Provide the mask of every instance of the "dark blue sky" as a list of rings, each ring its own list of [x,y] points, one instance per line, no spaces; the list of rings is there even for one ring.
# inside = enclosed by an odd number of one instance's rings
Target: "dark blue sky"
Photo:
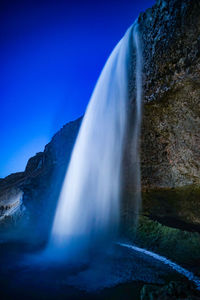
[[[130,0],[117,0],[97,1],[77,0],[71,1],[65,0],[29,0],[17,1],[1,0],[0,15],[0,130],[0,178],[14,172],[24,170],[27,160],[37,152],[42,151],[45,145],[56,131],[69,121],[77,118],[83,114],[99,74],[109,54],[130,25],[134,22],[140,12],[153,5],[155,0],[142,0],[138,1]]]

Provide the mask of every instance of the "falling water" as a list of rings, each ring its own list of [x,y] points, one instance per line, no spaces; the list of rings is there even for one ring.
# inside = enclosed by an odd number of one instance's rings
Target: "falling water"
[[[117,231],[119,219],[119,212],[121,163],[122,159],[124,138],[127,124],[127,114],[129,102],[128,78],[129,76],[129,67],[134,47],[137,53],[136,66],[136,80],[137,92],[136,103],[137,111],[136,118],[137,118],[134,132],[135,148],[133,151],[137,157],[137,141],[140,129],[141,109],[141,60],[139,54],[139,43],[137,23],[128,29],[125,35],[116,46],[108,59],[96,85],[85,114],[74,148],[65,179],[62,188],[54,220],[50,242],[50,247],[56,250],[61,249],[69,254],[72,245],[80,251],[102,238],[113,236]],[[138,168],[135,172],[139,172]]]
[[[123,204],[123,225],[128,228],[133,225],[135,225],[135,230],[137,227],[138,216],[141,204],[141,186],[140,163],[140,134],[141,128],[142,106],[142,57],[140,41],[138,27],[137,22],[134,27],[134,39],[136,58],[135,80],[136,82],[135,97],[130,96],[136,100],[131,106],[129,111],[128,122],[126,137],[126,147],[124,155],[124,161],[125,165],[124,176],[123,180],[125,185],[123,196],[124,199]]]

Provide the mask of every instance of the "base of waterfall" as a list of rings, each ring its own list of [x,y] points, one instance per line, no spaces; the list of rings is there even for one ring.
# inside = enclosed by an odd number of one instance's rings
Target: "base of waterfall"
[[[173,262],[165,257],[148,250],[129,244],[123,243],[118,242],[117,244],[123,247],[125,247],[132,250],[137,252],[142,253],[151,257],[158,261],[162,262],[166,265],[167,265],[176,271],[184,276],[189,280],[193,282],[198,290],[200,290],[200,279],[191,272],[177,264]]]
[[[132,248],[115,245],[99,252],[95,253],[86,261],[81,262],[77,256],[77,264],[71,263],[63,265],[46,263],[42,257],[42,249],[35,248],[31,245],[12,243],[5,243],[0,245],[0,261],[1,265],[0,274],[0,279],[1,293],[6,300],[13,299],[68,299],[72,300],[79,299],[100,299],[111,299],[115,300],[124,298],[129,299],[140,299],[140,294],[141,290],[145,284],[149,284],[158,286],[162,286],[173,280],[177,282],[188,283],[187,279],[167,265],[144,252]]]

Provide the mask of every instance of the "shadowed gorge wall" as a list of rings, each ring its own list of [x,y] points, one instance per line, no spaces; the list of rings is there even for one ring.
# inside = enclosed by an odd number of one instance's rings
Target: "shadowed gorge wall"
[[[200,206],[200,196],[199,192],[200,180],[200,106],[200,23],[199,17],[200,13],[200,2],[195,0],[187,1],[172,0],[174,1],[157,1],[156,5],[140,15],[139,19],[143,44],[144,78],[144,101],[143,122],[141,138],[141,163],[143,194],[144,212],[155,217],[168,217],[190,223],[200,224],[199,210]]]
[[[144,53],[144,99],[145,103],[144,110],[142,140],[142,156],[143,184],[149,186],[172,187],[200,183],[200,176],[199,172],[200,164],[200,138],[199,134],[200,122],[200,88],[199,84],[200,78],[200,22],[199,18],[200,10],[200,6],[199,2],[195,0],[189,1],[157,1],[157,5],[150,9],[145,13],[140,15],[140,20]]]

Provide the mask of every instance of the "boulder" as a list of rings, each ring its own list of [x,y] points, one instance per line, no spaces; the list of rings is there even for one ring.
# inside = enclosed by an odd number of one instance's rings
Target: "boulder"
[[[144,285],[142,289],[141,290],[140,299],[143,300],[174,300],[178,299],[185,300],[195,300],[199,299],[200,294],[195,289],[193,285],[188,282],[178,282],[172,281],[168,284],[163,286],[149,285]]]

